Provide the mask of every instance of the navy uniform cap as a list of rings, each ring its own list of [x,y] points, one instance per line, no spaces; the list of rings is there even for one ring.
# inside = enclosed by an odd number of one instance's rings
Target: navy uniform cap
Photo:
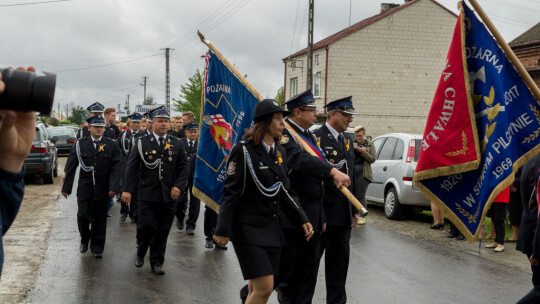
[[[105,127],[105,121],[103,117],[104,116],[98,115],[91,117],[86,120],[88,124],[88,125],[92,126],[101,127]]]
[[[169,118],[169,114],[165,107],[163,105],[156,108],[149,112],[149,114],[152,119],[160,117],[167,118]]]
[[[139,122],[143,119],[141,118],[144,116],[139,113],[134,113],[128,116],[128,118],[133,122]]]
[[[147,112],[142,115],[145,117],[146,117],[147,121],[150,122],[152,121],[152,119],[150,115],[150,112]]]
[[[291,110],[297,107],[302,106],[311,107],[315,107],[317,106],[314,100],[314,97],[312,93],[311,89],[309,89],[296,95],[289,99],[285,104],[286,105],[288,110]]]
[[[189,130],[198,129],[199,127],[200,126],[196,123],[193,122],[189,123],[185,126],[184,127],[185,130]]]
[[[263,120],[266,117],[274,114],[275,113],[283,113],[284,117],[290,114],[290,112],[285,110],[281,107],[279,106],[275,100],[271,99],[265,99],[261,101],[260,101],[255,105],[253,115],[253,121],[256,122]]]
[[[352,96],[348,96],[348,97],[343,98],[333,101],[329,103],[325,106],[327,110],[327,111],[338,110],[339,110],[345,113],[353,115],[355,114],[355,110],[352,103]]]
[[[101,103],[97,102],[96,102],[88,107],[87,108],[88,111],[91,112],[103,113],[105,108]]]

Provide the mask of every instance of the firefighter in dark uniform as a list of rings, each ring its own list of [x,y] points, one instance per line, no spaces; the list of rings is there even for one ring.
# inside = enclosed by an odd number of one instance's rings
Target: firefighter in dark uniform
[[[540,154],[538,154],[525,163],[522,169],[520,184],[520,189],[523,209],[518,239],[516,246],[516,250],[518,250],[525,254],[531,265],[533,289],[530,292],[517,302],[517,304],[527,304],[540,303],[540,234],[538,222],[538,218],[537,183],[537,178],[540,167]]]
[[[121,149],[122,153],[121,165],[122,171],[120,172],[124,173],[125,171],[127,160],[132,144],[133,138],[139,133],[139,129],[141,121],[143,116],[139,113],[135,113],[128,116],[130,122],[129,129],[122,131],[119,135],[117,140]],[[129,205],[122,203],[120,213],[121,213],[120,220],[122,223],[126,221],[128,214],[130,217],[132,222],[136,224],[137,218],[137,203],[136,192],[134,192],[132,196],[133,196],[131,203]],[[123,189],[124,175],[122,174],[121,179],[121,185]]]
[[[320,255],[320,237],[324,229],[325,217],[322,203],[324,191],[324,179],[331,178],[340,185],[349,186],[351,182],[349,176],[335,168],[323,158],[317,157],[309,153],[302,147],[302,143],[317,149],[316,140],[309,128],[316,122],[317,114],[315,101],[310,88],[306,91],[298,94],[285,103],[291,113],[285,120],[286,127],[281,138],[281,144],[287,153],[287,162],[289,169],[289,178],[291,182],[291,189],[295,191],[304,210],[313,226],[315,233],[310,242],[301,242],[304,233],[298,229],[285,217],[283,223],[284,245],[282,250],[278,292],[278,300],[285,303],[289,298],[289,303],[311,303],[316,286]],[[329,180],[330,186],[335,187],[333,182]]]
[[[102,116],[103,116],[105,107],[100,103],[98,102],[93,103],[95,104],[90,105],[87,109],[89,113],[90,118],[97,115]],[[104,136],[111,139],[116,140],[117,137],[115,131],[109,127],[105,126],[104,127]],[[83,137],[89,137],[90,133],[88,129],[88,126],[83,126],[77,133],[77,139],[79,139]]]
[[[195,165],[198,142],[198,124],[194,123],[188,123],[183,129],[185,133],[184,137],[180,139],[186,152],[186,154],[189,164],[190,171],[187,188],[187,191],[182,194],[177,201],[177,209],[176,213],[177,221],[177,228],[182,231],[186,208],[188,204],[188,195],[189,197],[189,205],[188,218],[186,222],[186,235],[194,235],[194,232],[200,211],[200,200],[194,196],[192,192],[195,170]],[[212,238],[213,234],[209,237]]]
[[[255,105],[253,116],[254,126],[245,133],[246,140],[241,141],[233,147],[227,165],[227,177],[224,183],[219,217],[214,239],[217,243],[224,246],[231,240],[237,256],[244,279],[248,280],[249,292],[246,302],[266,303],[273,289],[274,277],[278,275],[279,270],[280,252],[283,241],[281,225],[281,209],[297,226],[301,226],[305,233],[303,243],[313,235],[313,228],[294,194],[289,187],[286,152],[279,144],[283,128],[283,114],[287,113],[273,99],[265,99]]]
[[[146,253],[150,246],[150,259],[151,271],[159,276],[165,273],[162,268],[168,235],[174,218],[176,209],[175,202],[181,192],[185,191],[189,172],[189,165],[187,161],[186,153],[179,139],[166,134],[169,127],[169,114],[163,107],[151,111],[153,130],[152,135],[145,135],[136,140],[129,155],[126,168],[124,191],[121,198],[124,203],[130,203],[132,197],[131,193],[138,190],[138,246],[135,261],[135,267],[142,267]]]
[[[79,165],[81,169],[79,176],[77,194],[78,210],[77,219],[81,240],[80,251],[84,254],[88,249],[88,245],[90,241],[90,249],[95,258],[101,258],[104,250],[106,231],[106,222],[108,203],[109,199],[121,190],[119,183],[121,172],[120,163],[121,153],[117,142],[104,136],[104,120],[102,116],[94,116],[87,119],[90,136],[77,140],[75,147],[69,154],[65,168],[65,177],[62,189],[62,194],[66,199],[71,193],[76,170]]]
[[[357,211],[347,199],[331,182],[325,183],[325,192],[323,203],[327,223],[325,232],[321,235],[321,257],[325,251],[325,278],[327,294],[327,303],[345,303],[347,299],[345,287],[349,263],[351,228],[355,228],[359,216]],[[353,119],[354,109],[351,96],[331,102],[326,105],[327,115],[327,122],[315,132],[317,143],[325,155],[326,159],[342,172],[348,174],[353,180],[354,156],[354,149],[352,141],[343,134]]]

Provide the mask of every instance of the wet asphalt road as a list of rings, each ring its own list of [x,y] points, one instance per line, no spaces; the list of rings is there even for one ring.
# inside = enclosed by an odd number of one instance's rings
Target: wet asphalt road
[[[133,264],[135,253],[135,223],[119,223],[119,202],[113,208],[113,217],[108,219],[107,236],[104,258],[100,260],[94,259],[89,252],[82,254],[78,252],[79,238],[76,222],[77,203],[74,195],[66,199],[60,198],[60,212],[54,222],[45,261],[40,269],[36,283],[26,301],[30,303],[239,303],[238,290],[244,283],[232,246],[226,251],[204,248],[202,207],[195,236],[188,236],[173,225],[169,236],[164,268],[166,274],[160,277],[151,273],[147,254],[143,268],[136,268]],[[351,244],[351,260],[347,285],[349,303],[514,303],[532,288],[530,274],[442,246],[410,238],[370,224],[354,229]],[[324,268],[321,264],[314,303],[325,303]],[[269,303],[278,303],[274,294]]]

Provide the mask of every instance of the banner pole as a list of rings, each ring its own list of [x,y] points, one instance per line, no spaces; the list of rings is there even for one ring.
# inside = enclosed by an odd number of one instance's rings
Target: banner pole
[[[540,90],[534,82],[528,72],[526,71],[521,62],[514,53],[498,31],[484,11],[477,2],[476,0],[469,0],[469,1],[481,19],[487,27],[505,53],[508,58],[511,62],[527,85],[529,89],[535,96],[538,103],[540,103]]]
[[[253,95],[260,101],[264,99],[264,98],[249,82],[228,60],[227,58],[222,55],[212,43],[205,39],[204,35],[198,30],[197,33],[203,43],[209,47],[227,67]]]

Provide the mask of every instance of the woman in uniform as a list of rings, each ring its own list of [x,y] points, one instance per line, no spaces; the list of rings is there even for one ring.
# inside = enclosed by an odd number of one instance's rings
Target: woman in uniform
[[[244,279],[248,280],[249,293],[245,303],[266,303],[272,293],[274,278],[278,273],[282,238],[280,214],[284,214],[304,229],[307,242],[313,234],[313,229],[300,205],[289,188],[285,150],[278,144],[284,127],[283,116],[289,114],[272,99],[265,99],[255,105],[253,118],[255,125],[245,133],[244,139],[233,147],[227,165],[227,178],[224,183],[223,195],[214,240],[218,244],[225,246],[230,239],[237,255]]]

